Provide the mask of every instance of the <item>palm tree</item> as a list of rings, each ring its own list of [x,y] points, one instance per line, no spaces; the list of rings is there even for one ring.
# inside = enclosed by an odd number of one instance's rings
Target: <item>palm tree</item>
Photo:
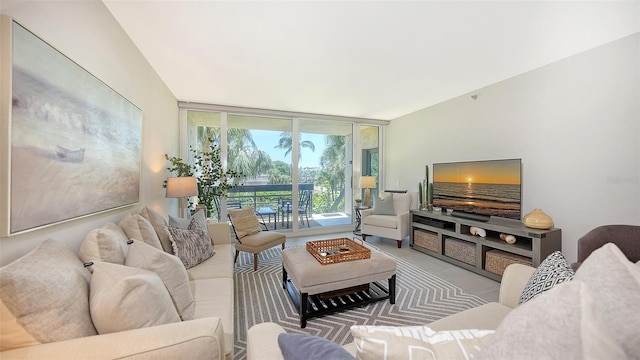
[[[259,175],[268,173],[272,166],[272,161],[269,155],[264,151],[258,149],[252,136],[250,129],[230,128],[227,133],[227,149],[228,169],[242,174],[247,178],[255,177]],[[220,128],[199,126],[197,135],[199,148],[205,149],[209,147],[206,139],[212,138],[216,143],[220,144]]]
[[[281,132],[278,144],[274,148],[286,149],[284,156],[287,157],[291,152],[293,147],[292,132]],[[315,146],[312,141],[305,140],[299,142],[299,147],[298,160],[300,160],[302,151],[300,151],[304,148],[309,148],[313,153],[315,150]]]
[[[322,169],[318,175],[318,181],[324,184],[329,190],[327,195],[330,206],[330,211],[336,211],[341,202],[344,200],[345,180],[344,175],[346,163],[345,146],[346,140],[344,136],[334,135],[329,135],[325,137],[327,146],[320,159],[320,164]]]

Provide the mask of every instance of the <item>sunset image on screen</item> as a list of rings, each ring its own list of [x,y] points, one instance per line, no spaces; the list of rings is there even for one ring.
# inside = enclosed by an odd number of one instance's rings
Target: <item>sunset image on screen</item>
[[[503,160],[501,161],[471,162],[472,163],[456,163],[434,164],[437,168],[437,172],[434,171],[434,182],[493,184],[520,184],[520,160]]]
[[[521,215],[521,159],[509,159],[507,160],[473,161],[469,162],[437,163],[433,165],[433,206],[469,213],[500,216],[515,219],[519,219]]]

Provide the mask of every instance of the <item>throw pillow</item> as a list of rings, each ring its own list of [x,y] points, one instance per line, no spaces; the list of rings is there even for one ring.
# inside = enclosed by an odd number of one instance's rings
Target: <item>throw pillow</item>
[[[171,323],[180,321],[180,318],[162,281],[156,273],[142,269],[102,262],[96,262],[92,265],[93,271],[90,288],[90,310],[94,325],[100,334],[110,333]]]
[[[229,216],[235,230],[235,232],[239,240],[244,237],[255,234],[261,232],[260,224],[257,217],[254,212],[254,208],[250,207],[248,208],[228,210]]]
[[[395,215],[393,196],[393,193],[383,198],[378,197],[377,195],[374,199],[374,205],[372,210],[372,214],[377,215]]]
[[[46,240],[29,253],[5,266],[0,269],[0,327],[2,331],[2,339],[0,343],[0,351],[16,348],[89,336],[97,334],[89,312],[89,289],[90,273],[86,270],[78,257],[65,244],[52,240]]]
[[[90,231],[86,236],[79,250],[80,259],[85,263],[96,261],[101,261],[119,264],[124,264],[127,250],[126,245],[128,240],[127,236],[119,225],[111,223],[107,223],[101,227]]]
[[[179,257],[187,270],[210,258],[215,254],[210,238],[204,234],[202,230],[195,220],[193,219],[188,229],[182,229],[171,226],[168,226],[171,240],[175,255]]]
[[[169,237],[168,229],[167,231],[166,227],[168,224],[167,222],[159,213],[152,209],[147,207],[145,207],[140,211],[140,215],[149,221],[156,232],[160,241],[163,250],[168,253],[173,254],[173,250]]]
[[[162,249],[158,236],[150,222],[139,214],[128,214],[118,223],[130,240],[131,239],[140,240],[146,242],[146,243],[159,249]]]
[[[194,318],[195,303],[189,283],[189,277],[185,267],[180,259],[177,257],[155,248],[141,241],[132,241],[128,248],[128,255],[126,259],[126,265],[135,267],[155,272],[162,280],[167,289],[182,320],[190,320]]]
[[[538,296],[544,292],[547,291],[557,284],[570,280],[574,277],[574,272],[560,251],[556,251],[548,256],[538,267],[529,279],[523,290],[519,300],[519,304],[522,304]]]
[[[602,312],[596,298],[596,293],[606,290],[590,287],[582,281],[575,280],[556,286],[544,294],[512,310],[501,323],[492,337],[480,353],[478,359],[615,359],[630,358],[624,355],[618,342],[616,332],[610,332],[605,325],[606,314]],[[617,292],[612,287],[605,291]]]
[[[394,327],[390,326],[366,326],[352,326],[351,330],[357,350],[356,358],[361,360],[374,359],[385,359],[389,360],[400,359],[432,359],[471,358],[477,355],[483,346],[491,337],[494,331],[490,330],[457,330],[437,332],[425,326]]]
[[[326,339],[316,336],[301,334],[295,334],[281,333],[278,337],[278,344],[284,359],[289,360],[354,360],[355,358],[339,345]]]
[[[640,313],[637,308],[640,303],[640,268],[630,261],[614,243],[608,243],[590,254],[577,271],[574,279],[586,283],[593,291],[594,300],[604,317],[604,330],[615,337],[625,352],[627,358],[637,358],[639,353],[640,333],[637,328],[640,323]]]
[[[205,235],[209,237],[208,229],[206,224],[207,222],[204,210],[200,210],[188,218],[179,218],[169,215],[169,225],[177,228],[187,230],[192,222],[195,221],[200,227]]]

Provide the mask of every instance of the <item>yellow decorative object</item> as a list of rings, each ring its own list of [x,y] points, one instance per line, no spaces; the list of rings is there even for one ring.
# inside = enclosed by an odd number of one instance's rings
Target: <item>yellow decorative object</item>
[[[545,214],[542,210],[538,209],[534,209],[533,211],[523,217],[523,221],[524,225],[531,228],[540,229],[551,229],[554,225],[553,219],[549,215]]]

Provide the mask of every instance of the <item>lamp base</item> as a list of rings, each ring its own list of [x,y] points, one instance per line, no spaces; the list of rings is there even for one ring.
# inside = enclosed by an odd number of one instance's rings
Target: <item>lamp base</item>
[[[364,206],[367,207],[371,207],[371,196],[370,189],[368,188],[365,189],[365,193]]]

